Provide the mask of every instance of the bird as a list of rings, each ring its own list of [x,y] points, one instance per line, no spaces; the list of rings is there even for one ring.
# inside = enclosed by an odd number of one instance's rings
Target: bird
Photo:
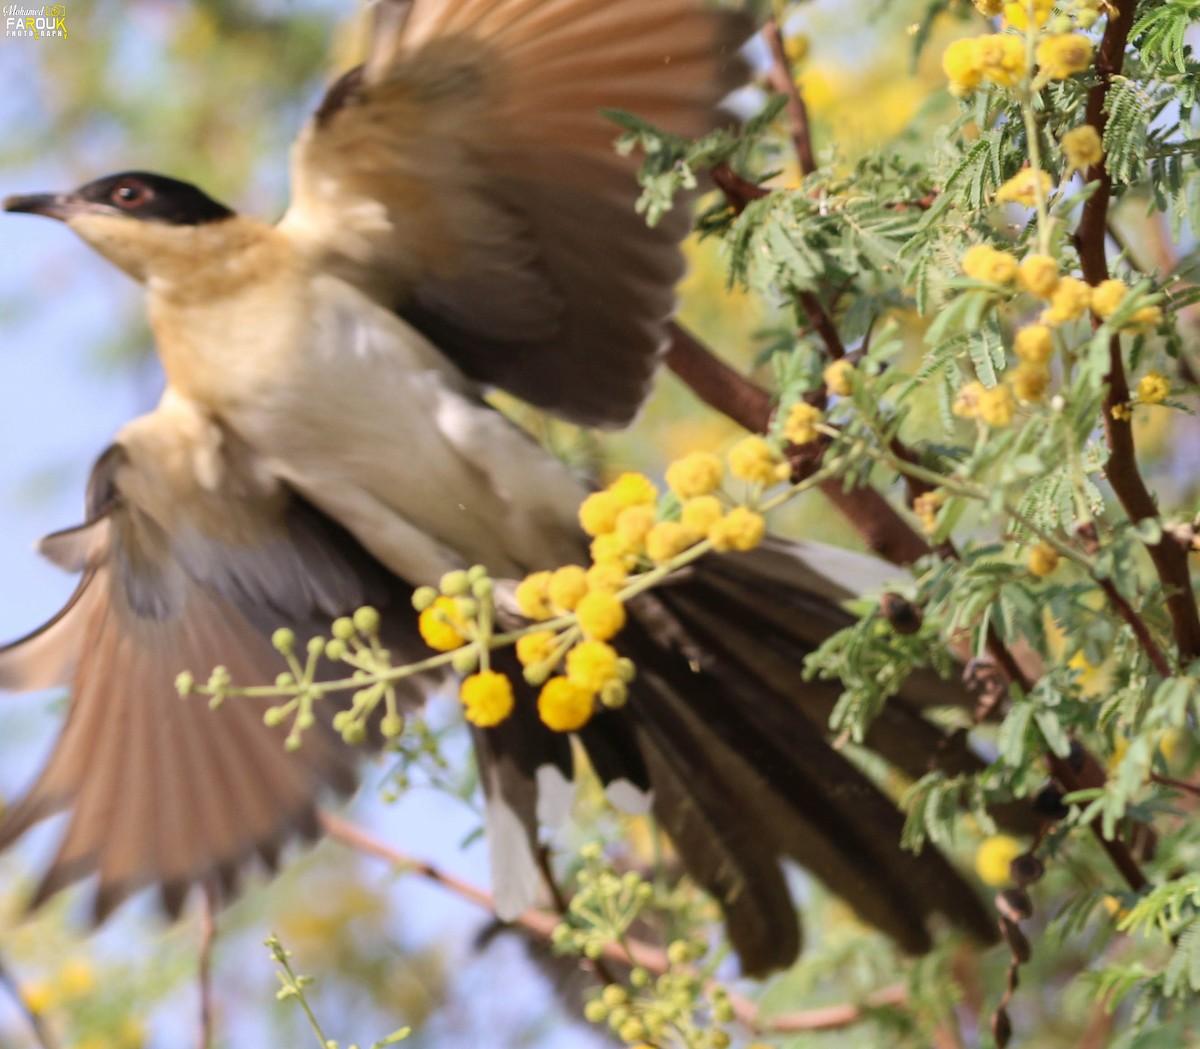
[[[0,650],[0,689],[69,688],[71,699],[59,740],[34,784],[0,821],[0,847],[54,813],[69,812],[65,833],[30,905],[94,875],[97,922],[135,892],[154,887],[168,916],[177,916],[197,885],[226,900],[255,861],[274,868],[287,841],[317,834],[317,805],[327,792],[353,790],[359,762],[323,715],[295,752],[263,718],[268,700],[232,699],[217,708],[175,692],[178,672],[224,666],[238,684],[271,682],[284,666],[270,639],[281,625],[307,640],[362,605],[378,609],[393,663],[426,657],[412,594],[447,574],[480,564],[498,581],[588,560],[577,512],[592,488],[485,399],[497,389],[569,423],[620,428],[636,417],[662,362],[689,219],[681,206],[650,227],[636,211],[635,161],[616,153],[604,106],[630,111],[678,135],[701,136],[726,121],[720,102],[749,76],[741,50],[753,28],[743,16],[693,0],[378,0],[367,58],[332,84],[290,151],[291,203],[274,225],[240,214],[173,176],[125,170],[66,192],[8,197],[5,211],[54,217],[141,285],[167,388],[157,408],[125,425],[91,472],[82,524],[45,538],[40,552],[82,579],[64,609],[38,630]],[[804,657],[852,618],[844,603],[897,576],[875,558],[804,541],[769,540],[755,551],[708,555],[662,587],[633,599],[616,647],[638,667],[624,707],[600,710],[574,737],[601,781],[645,797],[688,873],[719,902],[744,972],[757,976],[792,964],[803,934],[782,861],[799,862],[907,951],[927,951],[939,920],[990,943],[996,923],[971,884],[938,850],[902,851],[897,806],[828,739],[824,724],[840,690],[835,682],[804,680]],[[533,692],[512,664],[517,704],[502,724],[474,729],[498,914],[512,918],[532,903],[538,889],[538,800],[573,772],[572,738],[539,721]],[[947,741],[920,708],[964,701],[959,683],[917,673],[874,724],[867,743],[914,776]],[[410,679],[400,697],[413,710],[442,679]]]

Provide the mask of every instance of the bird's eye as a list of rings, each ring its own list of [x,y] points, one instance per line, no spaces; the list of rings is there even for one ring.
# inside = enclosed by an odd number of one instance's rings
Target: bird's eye
[[[130,180],[118,183],[110,193],[110,199],[117,205],[123,208],[136,208],[146,203],[152,195],[148,187],[139,182]]]

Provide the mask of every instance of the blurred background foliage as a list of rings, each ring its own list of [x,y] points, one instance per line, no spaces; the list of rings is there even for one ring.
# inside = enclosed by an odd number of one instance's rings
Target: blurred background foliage
[[[187,178],[241,211],[274,217],[287,200],[287,148],[330,78],[353,61],[361,23],[348,0],[77,0],[68,4],[66,41],[0,40],[0,179],[4,192],[62,188],[115,170],[145,168]],[[303,1046],[311,1036],[293,1003],[274,1002],[275,982],[262,938],[274,929],[302,972],[318,974],[309,998],[333,1037],[366,1043],[403,1023],[415,1027],[410,1045],[428,1048],[604,1045],[604,1034],[571,1019],[576,999],[553,992],[562,968],[512,935],[484,938],[487,916],[327,843],[293,858],[268,889],[261,878],[222,921],[215,958],[218,1046]],[[89,428],[84,407],[63,418],[62,402],[128,405],[127,416],[151,405],[161,387],[137,288],[58,229],[7,217],[0,226],[0,378],[6,385],[0,428],[6,466],[0,496],[0,542],[14,547],[29,525],[79,504],[83,475],[108,435]],[[92,937],[70,893],[30,920],[18,914],[30,872],[53,838],[37,834],[28,846],[0,860],[0,952],[25,997],[67,1047],[121,1049],[189,1045],[195,1031],[197,917],[165,930],[148,906],[130,906]],[[922,156],[957,109],[940,70],[940,45],[914,55],[913,38],[930,36],[943,45],[978,15],[970,5],[871,0],[814,0],[794,7],[785,27],[822,155],[851,170],[856,159],[882,143]],[[766,1014],[852,1000],[893,983],[906,963],[824,891],[803,884],[810,949],[796,969],[766,986]],[[857,1028],[774,1040],[791,1048],[929,1044],[933,1022],[960,1001],[978,1018],[1002,980],[1002,951],[981,959],[951,943],[918,964],[906,1009],[881,1006]],[[737,432],[732,423],[701,407],[674,378],[666,376],[634,429],[602,440],[538,422],[550,443],[604,473],[635,467],[653,475],[686,450],[724,447]],[[1024,972],[1020,1026],[1031,1049],[1107,1045],[1107,1020],[1082,984],[1063,985],[1111,945],[1102,937],[1039,950]],[[761,351],[791,321],[772,305],[728,290],[723,259],[713,243],[692,243],[690,272],[682,286],[682,319],[732,363],[770,382]],[[470,839],[478,819],[469,805],[418,783],[393,807],[381,803],[376,789],[386,770],[373,769],[351,815],[409,848],[483,880],[482,845]],[[1200,433],[1188,415],[1158,412],[1138,415],[1139,438],[1156,483],[1175,506],[1195,499]],[[4,709],[0,788],[11,797],[35,766],[61,712],[60,697],[38,697]],[[786,533],[852,543],[842,522],[814,495],[788,508],[775,525]],[[27,610],[56,604],[11,553],[1,599],[8,623],[37,621]],[[1171,250],[1169,235],[1133,201],[1113,218],[1134,253],[1161,261]],[[35,1045],[19,1012],[7,1000],[0,1005],[0,1043],[17,1047]],[[1144,1047],[1184,1045],[1180,1031],[1166,1026],[1136,1043]],[[58,360],[57,387],[39,386],[41,356]],[[914,352],[926,321],[896,315]],[[1044,896],[1076,876],[1066,868],[1052,871]],[[634,857],[646,830],[625,827]],[[433,708],[434,723],[454,717],[448,706]],[[753,91],[738,101],[748,110],[762,99]],[[978,838],[960,843],[969,864]]]

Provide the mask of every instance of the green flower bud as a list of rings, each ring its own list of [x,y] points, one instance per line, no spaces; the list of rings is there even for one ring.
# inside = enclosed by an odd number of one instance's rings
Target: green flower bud
[[[274,631],[271,639],[273,647],[282,654],[287,655],[293,651],[296,639],[294,631],[286,627],[281,627]]]
[[[348,652],[348,648],[346,644],[343,640],[334,638],[326,642],[325,647],[325,654],[328,659],[335,661],[339,661],[344,659]]]
[[[636,667],[632,660],[624,657],[618,659],[617,664],[617,671],[619,679],[623,682],[627,684],[633,681],[636,675]]]
[[[433,604],[439,595],[438,590],[430,586],[422,586],[415,590],[412,597],[412,603],[415,610],[421,612]]]
[[[347,641],[354,637],[356,632],[353,621],[350,617],[339,617],[332,625],[332,633],[335,638],[345,641]]]
[[[691,958],[690,946],[687,942],[680,940],[676,940],[669,945],[667,953],[669,962],[675,966],[686,964]]]
[[[618,1033],[620,1038],[629,1043],[634,1043],[642,1038],[644,1034],[644,1028],[642,1022],[635,1017],[630,1019],[620,1026]]]
[[[463,596],[469,591],[471,584],[467,571],[457,570],[446,573],[442,576],[439,585],[441,592],[447,596],[456,597]]]
[[[190,695],[195,686],[195,679],[193,674],[187,670],[178,674],[175,680],[175,687],[180,697],[185,698]]]
[[[387,715],[381,719],[380,726],[381,731],[385,738],[391,739],[401,734],[404,727],[404,719],[398,715]]]
[[[290,688],[295,684],[295,680],[291,672],[284,672],[279,673],[275,680],[275,685],[280,688]]]
[[[601,689],[599,696],[602,705],[610,709],[617,709],[624,706],[628,700],[628,686],[622,680],[610,680],[605,682]]]
[[[1065,34],[1071,32],[1073,26],[1071,18],[1066,15],[1059,15],[1049,21],[1048,29],[1055,34]]]
[[[307,654],[312,657],[319,657],[324,653],[326,645],[325,639],[318,636],[309,639],[306,648]]]
[[[620,984],[611,984],[604,987],[601,993],[601,998],[604,1004],[610,1009],[626,1004],[629,998],[628,992]]]
[[[263,715],[263,721],[266,726],[271,727],[275,727],[281,724],[286,716],[284,710],[279,707],[271,707],[266,710]]]
[[[461,616],[466,619],[472,619],[478,615],[479,608],[478,603],[472,598],[466,597],[458,597],[457,602],[458,610]]]
[[[477,669],[479,661],[479,654],[474,645],[470,645],[454,652],[451,661],[452,666],[457,673],[465,675],[473,673]]]
[[[356,610],[353,617],[353,622],[358,631],[365,635],[374,635],[379,629],[381,620],[380,613],[372,607],[366,605]]]
[[[1081,29],[1090,29],[1098,20],[1100,16],[1098,11],[1091,9],[1085,9],[1078,12],[1076,16],[1076,22]]]
[[[343,710],[338,712],[333,716],[332,723],[333,730],[342,733],[345,727],[353,718],[353,713],[348,710]]]
[[[487,578],[489,573],[486,567],[482,565],[477,564],[470,567],[467,572],[468,579],[473,584],[481,579]]]
[[[316,719],[311,710],[304,710],[296,717],[296,726],[298,730],[303,731],[310,729],[315,725]]]
[[[650,973],[644,968],[639,966],[631,970],[629,977],[631,985],[636,988],[644,988],[650,983]]]
[[[608,1009],[600,999],[592,999],[585,1004],[584,1009],[584,1013],[585,1019],[592,1023],[597,1024],[604,1022],[608,1014]]]
[[[538,687],[544,684],[550,678],[552,671],[552,667],[547,664],[536,664],[523,668],[523,676],[526,682],[531,686]]]
[[[299,750],[301,746],[301,738],[298,734],[292,733],[285,740],[284,747],[287,752],[295,752]]]
[[[494,592],[494,584],[491,579],[485,577],[474,582],[471,586],[471,592],[473,596],[481,601],[486,600],[491,598]]]
[[[356,721],[352,721],[345,725],[341,733],[344,741],[349,745],[354,746],[362,744],[365,740],[366,736],[366,729],[362,724]]]

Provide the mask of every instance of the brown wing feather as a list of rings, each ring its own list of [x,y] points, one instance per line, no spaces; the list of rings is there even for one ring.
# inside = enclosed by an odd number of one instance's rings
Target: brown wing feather
[[[626,109],[681,135],[701,135],[719,122],[717,103],[747,75],[736,51],[750,30],[742,18],[704,8],[702,0],[512,0],[452,3],[416,0],[407,19],[381,18],[368,66],[335,84],[293,151],[293,203],[280,226],[327,267],[400,313],[478,380],[496,385],[561,416],[592,425],[624,424],[638,410],[655,367],[683,266],[678,244],[688,229],[682,208],[651,229],[634,213],[636,161],[614,155],[615,126],[599,113],[603,107]]]
[[[70,685],[73,700],[60,738],[37,781],[0,821],[0,848],[56,811],[71,813],[59,849],[34,896],[35,905],[74,881],[98,873],[94,912],[99,921],[132,892],[158,883],[168,912],[177,914],[191,885],[206,882],[228,891],[255,855],[273,865],[283,842],[314,829],[316,800],[324,789],[349,790],[355,783],[354,756],[332,733],[328,709],[294,755],[283,748],[285,729],[266,727],[262,717],[271,700],[231,698],[215,711],[200,696],[178,697],[174,681],[183,669],[203,675],[220,663],[238,684],[272,681],[285,664],[268,639],[276,626],[291,625],[302,640],[363,603],[380,605],[399,659],[418,652],[406,585],[385,572],[340,529],[263,473],[244,447],[196,408],[169,397],[159,411],[130,425],[95,468],[92,507],[104,517],[51,539],[49,549],[62,563],[85,570],[84,579],[65,609],[43,629],[0,651],[0,687],[15,689]],[[408,698],[416,703],[423,681]]]

